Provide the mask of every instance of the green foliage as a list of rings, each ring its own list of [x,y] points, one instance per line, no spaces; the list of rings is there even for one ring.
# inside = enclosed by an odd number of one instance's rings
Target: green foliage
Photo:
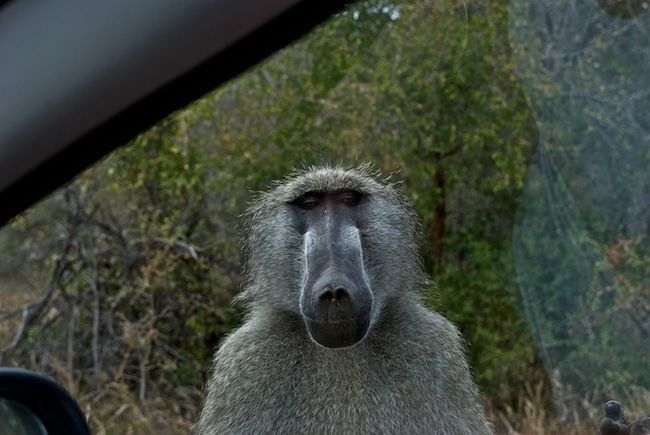
[[[141,391],[143,380],[180,398],[184,387],[201,388],[216,344],[240,319],[228,304],[241,283],[237,230],[240,215],[253,194],[299,166],[327,163],[355,164],[370,161],[387,174],[397,170],[422,222],[424,262],[436,285],[425,290],[424,299],[456,323],[469,341],[469,356],[482,391],[497,408],[515,406],[524,384],[543,382],[544,374],[530,333],[519,316],[510,243],[528,162],[537,138],[531,113],[516,78],[507,37],[507,2],[438,2],[369,0],[355,4],[300,41],[181,112],[176,113],[92,169],[47,203],[54,223],[37,210],[13,222],[10,240],[27,239],[19,249],[10,243],[14,264],[24,261],[26,269],[44,282],[62,260],[67,272],[57,278],[59,315],[44,328],[29,329],[29,345],[45,346],[49,339],[60,344],[50,354],[69,363],[88,385],[95,362],[89,350],[97,338],[87,332],[98,316],[92,309],[100,294],[99,336],[103,341],[102,365],[111,381],[124,383],[132,391]],[[625,265],[637,264],[619,278],[640,281],[648,262],[647,251],[633,251]],[[549,311],[566,302],[559,296],[548,301]],[[72,337],[74,356],[62,345]],[[562,279],[559,275],[539,278],[544,283]],[[15,358],[29,359],[26,345]],[[70,243],[74,254],[60,253]],[[631,304],[633,295],[616,303]],[[581,362],[598,358],[586,355]]]
[[[514,238],[518,273],[524,293],[523,302],[546,365],[553,371],[560,402],[582,402],[586,393],[592,395],[596,401],[624,395],[627,389],[650,388],[648,344],[650,340],[650,311],[647,202],[649,154],[648,147],[647,99],[638,100],[639,91],[649,86],[648,53],[643,50],[647,36],[632,18],[636,13],[632,3],[622,2],[630,14],[624,14],[605,2],[575,2],[512,2],[510,34],[519,75],[530,99],[541,133],[538,151],[529,168],[528,181]]]
[[[516,290],[510,254],[504,247],[483,240],[469,240],[463,245],[464,253],[461,262],[447,262],[435,276],[435,285],[425,295],[431,306],[446,315],[461,328],[462,334],[470,340],[468,352],[475,376],[484,392],[501,406],[508,404],[514,406],[522,392],[522,385],[528,383],[535,385],[543,381],[543,375],[539,368],[535,350],[531,345],[531,338],[524,322],[517,315],[515,298]]]

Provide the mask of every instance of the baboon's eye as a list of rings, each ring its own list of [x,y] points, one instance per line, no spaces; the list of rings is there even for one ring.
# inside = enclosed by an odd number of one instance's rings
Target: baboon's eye
[[[340,201],[344,204],[348,206],[355,206],[359,204],[361,197],[361,192],[355,191],[344,191],[341,195]]]
[[[323,195],[316,193],[306,193],[293,201],[292,204],[297,206],[303,209],[308,210],[315,208],[321,201]]]

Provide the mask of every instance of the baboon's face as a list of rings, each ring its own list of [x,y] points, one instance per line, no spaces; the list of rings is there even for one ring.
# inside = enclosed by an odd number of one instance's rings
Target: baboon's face
[[[424,281],[417,252],[415,218],[402,198],[391,186],[381,184],[361,171],[332,168],[324,168],[302,172],[261,196],[248,211],[245,242],[246,266],[245,298],[257,309],[277,309],[301,316],[311,339],[320,345],[332,348],[348,347],[362,341],[380,318],[384,308],[407,290],[413,289]]]
[[[300,308],[311,338],[318,344],[333,348],[350,346],[362,340],[368,331],[373,300],[373,295],[364,265],[364,255],[360,233],[363,219],[362,209],[359,205],[363,198],[363,193],[352,190],[342,190],[331,192],[306,192],[291,203],[302,226],[303,237],[302,252],[304,269],[300,297]]]
[[[604,405],[605,412],[607,417],[617,420],[622,419],[622,407],[619,401],[611,400]]]

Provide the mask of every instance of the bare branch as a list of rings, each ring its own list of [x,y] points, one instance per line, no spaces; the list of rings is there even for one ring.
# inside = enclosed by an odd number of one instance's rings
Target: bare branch
[[[51,276],[49,284],[44,296],[22,307],[23,318],[12,342],[0,351],[0,364],[4,364],[8,359],[24,337],[26,332],[32,324],[36,322],[51,299],[59,285],[67,266],[67,259],[74,241],[76,233],[66,231],[67,240],[61,256],[58,260]],[[6,314],[2,317],[10,317],[14,314]]]

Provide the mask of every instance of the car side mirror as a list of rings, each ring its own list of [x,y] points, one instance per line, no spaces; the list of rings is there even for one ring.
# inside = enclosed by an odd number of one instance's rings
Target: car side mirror
[[[0,434],[31,435],[91,435],[84,416],[76,402],[64,388],[51,379],[39,374],[24,369],[0,367]]]

